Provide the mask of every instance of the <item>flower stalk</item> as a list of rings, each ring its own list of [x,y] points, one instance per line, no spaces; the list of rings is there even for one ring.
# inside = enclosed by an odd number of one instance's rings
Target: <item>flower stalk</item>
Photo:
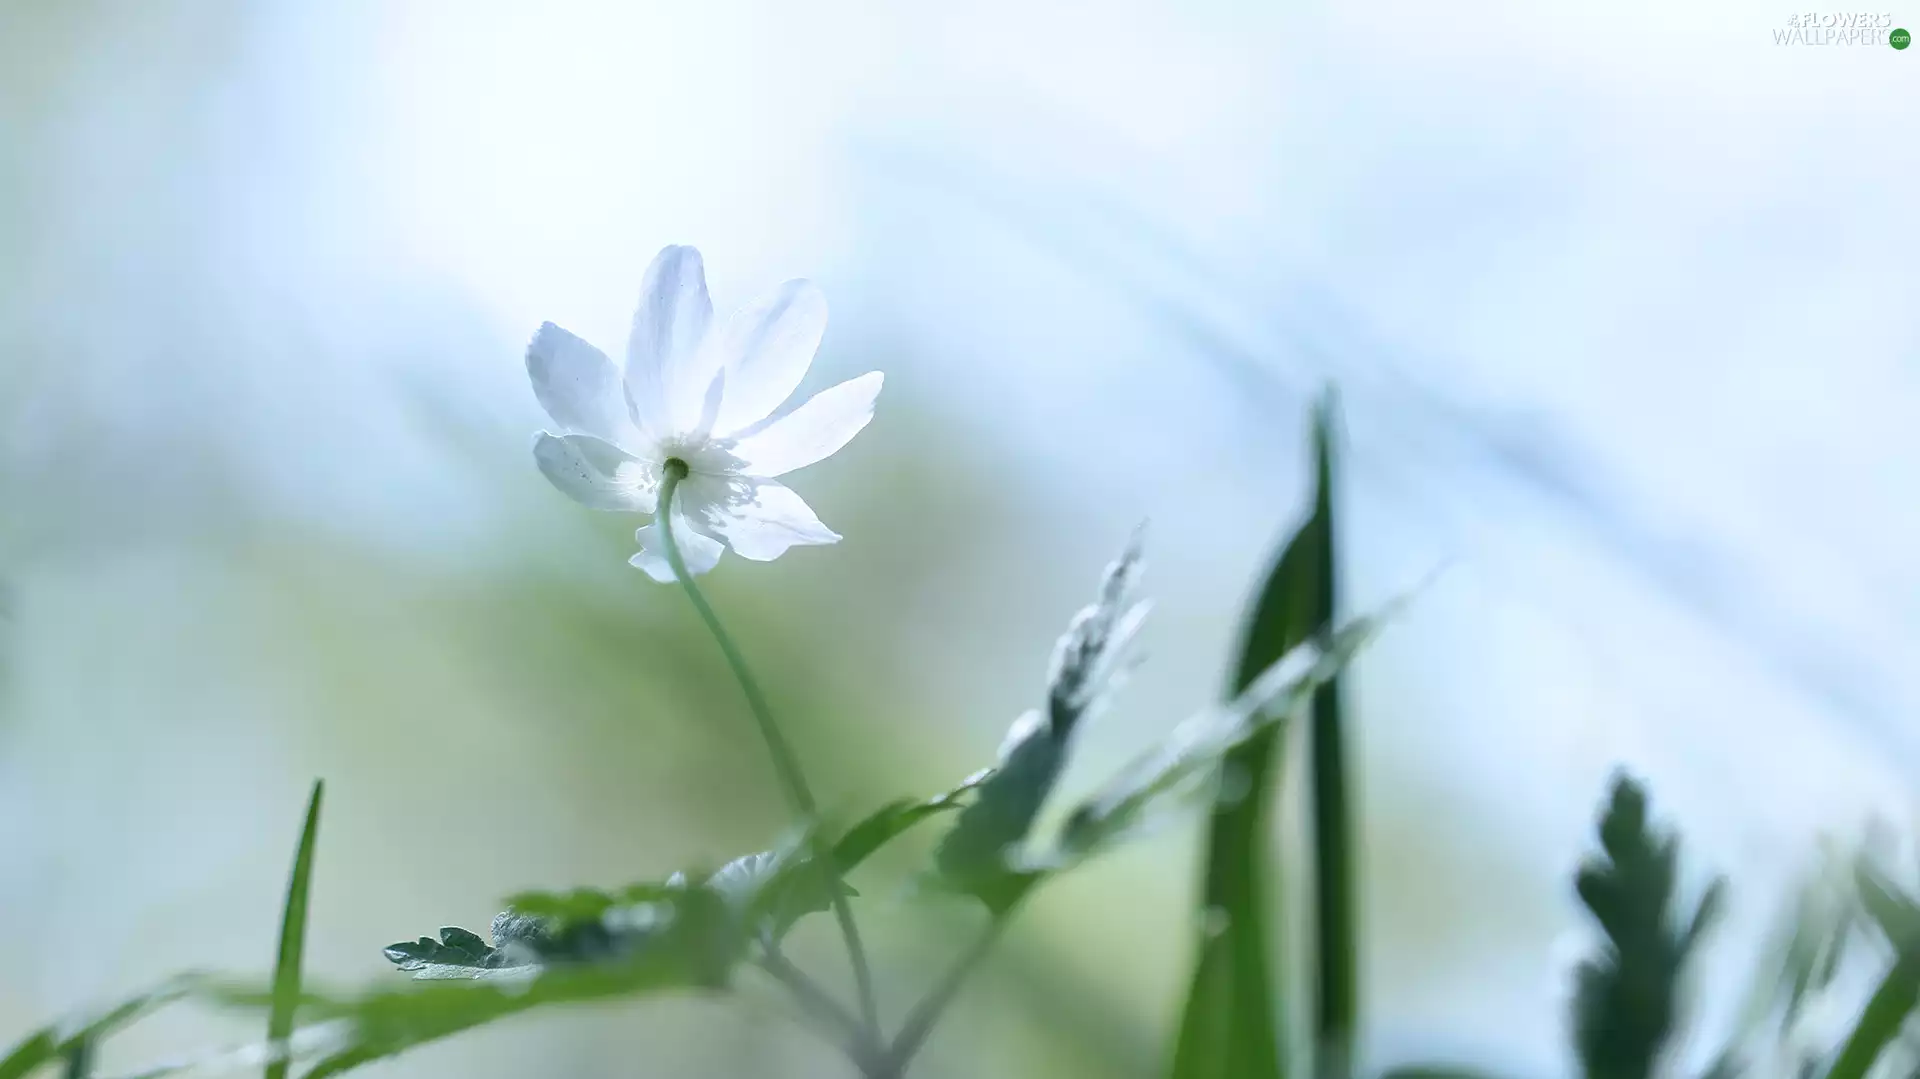
[[[766,700],[744,658],[689,573],[672,530],[673,500],[677,487],[689,474],[687,463],[677,458],[666,460],[658,500],[657,518],[666,559],[695,609],[720,648],[732,674],[742,690],[787,799],[805,822],[818,820],[817,804],[804,775],[797,755],[776,722]],[[873,1040],[882,1037],[870,966],[858,928],[842,886],[839,868],[815,836],[812,840],[814,861],[821,869],[853,971],[863,1026]]]
[[[969,945],[930,992],[911,1012],[876,1069],[870,1070],[870,1079],[902,1079],[913,1059],[966,982],[990,954],[1006,927],[1006,917],[997,915],[984,931]]]

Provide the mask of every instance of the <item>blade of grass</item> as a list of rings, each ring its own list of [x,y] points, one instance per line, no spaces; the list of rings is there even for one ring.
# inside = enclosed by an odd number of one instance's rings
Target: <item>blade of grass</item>
[[[1353,1064],[1358,1004],[1358,956],[1352,827],[1343,718],[1337,677],[1324,684],[1314,695],[1310,733],[1309,795],[1315,865],[1316,992],[1311,1003],[1319,1079],[1339,1079],[1349,1073]],[[1316,508],[1322,564],[1313,582],[1315,634],[1330,633],[1337,604],[1336,537],[1331,499],[1334,486],[1332,432],[1336,402],[1331,390],[1315,412],[1313,433],[1316,474]]]
[[[47,1028],[35,1032],[15,1046],[5,1058],[0,1058],[0,1079],[17,1079],[28,1074],[48,1061],[55,1059],[61,1051],[61,1044],[53,1029]]]
[[[1176,1079],[1276,1079],[1283,1074],[1284,1033],[1274,981],[1269,971],[1268,904],[1262,884],[1269,844],[1267,818],[1281,747],[1278,730],[1256,737],[1226,758],[1208,829],[1196,965],[1177,1037],[1171,1074]],[[1228,697],[1239,696],[1267,667],[1332,624],[1332,542],[1326,410],[1315,414],[1316,489],[1313,512],[1285,547],[1269,575],[1247,621]]]
[[[83,1035],[68,1048],[65,1058],[65,1079],[88,1079],[92,1072],[92,1041]]]
[[[1887,938],[1898,958],[1870,999],[1827,1075],[1827,1079],[1864,1079],[1883,1051],[1898,1037],[1909,1018],[1920,1008],[1920,906],[1901,892],[1874,867],[1863,860],[1855,866],[1855,882],[1861,905]]]
[[[292,1032],[301,993],[303,958],[312,871],[324,785],[324,781],[316,780],[312,789],[301,836],[292,867],[283,912],[267,1030],[269,1047],[283,1047]],[[285,1051],[273,1052],[264,1072],[264,1079],[285,1079],[291,1064]]]
[[[1864,1079],[1887,1046],[1893,1042],[1920,1001],[1920,960],[1910,953],[1898,959],[1867,1004],[1859,1020],[1825,1079]]]
[[[188,995],[200,981],[195,975],[181,975],[152,989],[125,1000],[105,1011],[42,1027],[21,1040],[0,1061],[0,1079],[20,1079],[69,1054],[82,1042],[96,1043],[108,1034]]]

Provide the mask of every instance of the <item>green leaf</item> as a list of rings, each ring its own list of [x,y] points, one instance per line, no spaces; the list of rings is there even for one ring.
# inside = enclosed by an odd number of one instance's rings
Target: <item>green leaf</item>
[[[82,1036],[65,1054],[65,1079],[88,1079],[92,1073],[92,1041]]]
[[[1038,878],[1034,872],[1017,866],[1018,850],[1064,767],[1068,735],[1050,730],[1039,711],[1025,713],[1010,729],[992,776],[982,784],[978,799],[962,813],[935,851],[936,864],[941,882],[954,890],[977,898],[997,917],[1003,916],[1019,903]]]
[[[39,1068],[69,1056],[80,1046],[96,1044],[107,1035],[161,1007],[179,1000],[194,992],[200,983],[199,975],[181,975],[147,992],[126,999],[105,1012],[44,1027],[29,1034],[0,1060],[0,1079],[21,1079]]]
[[[302,979],[302,968],[312,871],[324,786],[322,781],[316,780],[311,793],[302,832],[291,871],[283,912],[273,985],[274,998],[268,1021],[267,1037],[270,1044],[283,1042],[292,1032]],[[268,1062],[263,1079],[285,1079],[289,1063],[281,1057]]]
[[[1019,851],[1065,766],[1071,736],[1082,720],[1101,706],[1119,674],[1125,647],[1145,616],[1147,604],[1132,599],[1140,568],[1140,536],[1137,531],[1120,557],[1106,569],[1096,601],[1078,612],[1056,646],[1050,667],[1046,708],[1021,715],[1004,739],[996,768],[979,783],[973,803],[965,808],[936,851],[936,863],[944,884],[979,899],[998,917],[1006,914],[1039,878],[1035,872],[1018,864]]]
[[[1157,748],[1136,761],[1070,815],[1061,831],[1058,860],[1041,862],[1053,869],[1097,852],[1138,831],[1204,787],[1234,753],[1297,716],[1303,706],[1335,678],[1376,633],[1385,616],[1359,619],[1341,628],[1326,643],[1308,642],[1288,653],[1236,700],[1186,720]]]
[[[964,808],[967,797],[993,774],[991,769],[984,769],[969,777],[954,789],[928,799],[898,799],[873,812],[847,830],[833,846],[833,856],[842,875],[849,873],[884,846],[921,822],[939,814]]]
[[[401,970],[412,973],[416,980],[434,980],[487,977],[533,964],[536,960],[531,951],[516,953],[503,942],[501,947],[490,946],[477,935],[457,927],[441,928],[439,939],[424,936],[413,942],[402,942],[387,947],[382,953]],[[523,917],[516,921],[512,912],[495,917],[495,941],[500,942],[502,920],[511,925],[538,925],[537,920]],[[518,938],[522,939],[540,931],[536,928]]]
[[[302,1000],[302,1012],[314,1020],[347,1024],[345,1043],[304,1072],[304,1079],[333,1075],[544,1005],[620,998],[696,985],[689,969],[676,964],[658,952],[621,961],[550,968],[510,981],[440,981],[402,990],[380,990],[351,998],[308,993]],[[251,1005],[256,999],[241,992],[228,996],[229,1003]]]
[[[1859,909],[1853,902],[1820,902],[1824,893],[1832,889],[1823,874],[1805,882],[1795,904],[1781,977],[1780,993],[1785,1021],[1791,1024],[1815,993],[1823,991],[1832,984],[1859,921]],[[1861,899],[1857,886],[1853,898]]]
[[[1832,985],[1843,957],[1851,952],[1857,929],[1866,923],[1860,911],[1860,889],[1852,884],[1859,858],[1842,856],[1840,849],[1823,844],[1819,860],[1804,870],[1780,925],[1772,933],[1759,969],[1752,979],[1730,1037],[1702,1079],[1735,1079],[1751,1070],[1751,1059],[1794,1052],[1800,1059],[1791,1065],[1775,1064],[1776,1068],[1791,1067],[1794,1075],[1817,1073],[1813,1057],[1827,1058],[1833,1045],[1816,1049],[1793,1035],[1807,1006]]]
[[[671,887],[662,883],[645,883],[614,891],[582,887],[563,892],[528,891],[509,897],[507,903],[510,911],[523,916],[544,920],[550,930],[599,921],[611,910],[671,897]]]
[[[1861,1079],[1870,1071],[1884,1049],[1897,1038],[1912,1015],[1920,1008],[1920,905],[1900,891],[1863,857],[1855,866],[1855,882],[1861,906],[1895,949],[1896,960],[1870,1000],[1827,1075],[1827,1079]]]
[[[1743,1057],[1735,1050],[1730,1047],[1715,1058],[1701,1074],[1701,1079],[1737,1079],[1745,1073],[1747,1067]]]
[[[831,875],[822,873],[811,853],[815,849],[811,835],[802,835],[778,848],[738,857],[714,872],[707,884],[724,897],[746,933],[751,937],[778,941],[802,916],[829,910],[833,902],[832,888],[838,886],[844,896],[856,896],[857,892]]]
[[[320,1079],[504,1018],[547,1005],[612,999],[676,990],[723,989],[745,946],[727,899],[703,880],[694,884],[641,886],[618,893],[529,894],[521,898],[537,915],[511,911],[494,920],[495,953],[526,945],[540,957],[484,980],[436,981],[398,990],[377,990],[355,996],[303,995],[300,1014],[311,1022],[343,1024],[346,1031],[333,1051],[304,1074],[304,1079]],[[252,1008],[270,1004],[273,995],[229,987],[216,997],[231,1005]],[[455,930],[436,945],[471,960],[477,936]],[[587,925],[603,930],[608,948],[583,955],[573,934]],[[595,920],[571,922],[551,911],[572,917],[597,906]],[[631,909],[643,905],[644,916]]]
[[[1884,1049],[1896,1039],[1920,1002],[1920,955],[1907,951],[1902,953],[1869,1000],[1854,1029],[1844,1044],[1825,1079],[1864,1079]]]
[[[1601,926],[1609,946],[1577,969],[1573,1013],[1576,1049],[1588,1079],[1645,1079],[1653,1073],[1676,1023],[1680,975],[1686,960],[1719,909],[1725,889],[1722,881],[1711,884],[1690,916],[1680,919],[1674,909],[1677,878],[1677,839],[1657,832],[1650,823],[1645,791],[1625,775],[1616,776],[1598,831],[1602,854],[1585,862],[1576,878],[1579,897]]]
[[[464,929],[443,929],[440,942],[428,938],[387,948],[387,958],[421,978],[483,977],[530,964],[601,960],[616,957],[645,942],[664,926],[660,916],[692,886],[688,873],[679,872],[660,883],[635,884],[615,891],[585,888],[562,893],[526,892],[509,898],[509,909],[494,919],[492,947]],[[742,939],[780,939],[800,917],[830,909],[832,880],[818,871],[811,834],[802,834],[776,848],[735,858],[710,874],[697,874],[698,888],[713,893],[733,919],[736,935]],[[885,842],[884,828],[910,826],[912,813],[889,808],[872,817],[847,851],[864,857],[859,848]],[[842,895],[859,894],[841,882]]]
[[[1176,1079],[1272,1079],[1282,1074],[1283,1036],[1276,986],[1269,970],[1268,901],[1261,882],[1269,848],[1268,810],[1278,773],[1279,731],[1271,726],[1228,754],[1221,768],[1207,837],[1197,957],[1176,1042],[1171,1074]],[[1328,407],[1315,411],[1313,430],[1315,489],[1313,511],[1277,557],[1246,622],[1228,697],[1244,695],[1256,678],[1290,652],[1332,628],[1335,577]],[[1334,962],[1345,963],[1344,945],[1335,946]]]
[[[544,965],[605,961],[622,958],[649,944],[670,924],[678,898],[688,890],[684,876],[664,883],[637,884],[611,893],[585,888],[563,893],[527,892],[508,899],[509,909],[494,919],[495,948],[520,962]],[[512,927],[516,939],[503,939],[502,927]]]
[[[58,1058],[64,1050],[55,1028],[46,1027],[34,1032],[15,1046],[4,1059],[0,1059],[0,1079],[17,1079]]]
[[[1861,906],[1898,952],[1920,950],[1920,906],[1903,894],[1877,869],[1863,860],[1855,867],[1855,883]]]
[[[529,891],[512,896],[491,924],[492,945],[465,928],[443,927],[438,940],[428,937],[387,946],[385,958],[418,980],[502,978],[524,980],[546,969],[569,965],[625,961],[639,953],[688,944],[686,921],[690,910],[699,914],[719,982],[740,953],[751,927],[797,916],[796,911],[824,908],[824,894],[817,900],[798,884],[801,877],[816,879],[793,847],[737,859],[713,874],[676,873],[666,881],[635,884],[612,891],[583,887],[565,892]]]
[[[1310,756],[1306,778],[1314,862],[1315,995],[1310,999],[1319,1079],[1341,1079],[1351,1073],[1358,1027],[1359,971],[1356,858],[1346,750],[1347,736],[1337,676],[1344,663],[1312,695],[1312,720],[1308,740]],[[1331,495],[1335,488],[1333,438],[1335,399],[1330,390],[1315,414],[1313,430],[1317,496],[1315,518],[1319,523],[1321,556],[1313,613],[1319,634],[1329,633],[1337,616],[1337,536]]]

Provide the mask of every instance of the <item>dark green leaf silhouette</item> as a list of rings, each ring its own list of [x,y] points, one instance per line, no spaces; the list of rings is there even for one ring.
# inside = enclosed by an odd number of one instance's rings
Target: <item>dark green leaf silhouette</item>
[[[1655,831],[1649,819],[1646,792],[1632,779],[1617,775],[1598,829],[1601,853],[1585,862],[1577,875],[1577,894],[1604,931],[1606,942],[1600,954],[1583,962],[1577,971],[1573,1011],[1575,1047],[1587,1079],[1646,1079],[1653,1074],[1677,1022],[1680,971],[1717,912],[1723,897],[1723,883],[1713,882],[1691,913],[1681,918],[1676,910],[1678,839]]]

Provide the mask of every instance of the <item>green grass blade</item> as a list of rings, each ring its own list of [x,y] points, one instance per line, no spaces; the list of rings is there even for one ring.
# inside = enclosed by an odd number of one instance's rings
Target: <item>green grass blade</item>
[[[82,1044],[94,1045],[106,1035],[190,994],[200,981],[195,975],[182,975],[123,1001],[111,1008],[63,1023],[49,1025],[31,1033],[14,1046],[0,1062],[0,1079],[20,1079],[53,1062],[68,1057]]]
[[[1864,1079],[1886,1047],[1894,1041],[1920,1002],[1920,960],[1910,953],[1902,955],[1868,1002],[1855,1028],[1845,1043],[1826,1079]]]
[[[312,790],[301,836],[291,871],[283,912],[267,1031],[269,1046],[284,1049],[285,1042],[291,1035],[301,994],[303,959],[312,871],[324,785],[323,781],[316,780]],[[286,1079],[290,1064],[285,1051],[276,1052],[265,1068],[264,1079]]]
[[[19,1079],[57,1057],[63,1048],[53,1029],[47,1028],[33,1033],[16,1045],[5,1058],[0,1058],[0,1079]]]
[[[1315,865],[1316,987],[1312,1011],[1319,1079],[1339,1079],[1351,1072],[1358,1015],[1358,952],[1354,849],[1346,757],[1346,737],[1337,678],[1326,683],[1314,696],[1310,734],[1309,796]],[[1316,468],[1316,504],[1314,520],[1319,523],[1322,564],[1313,576],[1315,633],[1330,632],[1337,604],[1335,559],[1336,539],[1331,499],[1334,488],[1332,434],[1334,403],[1331,393],[1316,412],[1313,431]]]
[[[1171,1074],[1174,1079],[1276,1079],[1283,1074],[1284,1030],[1279,1021],[1279,996],[1269,969],[1267,919],[1270,906],[1262,886],[1268,846],[1267,816],[1278,769],[1282,731],[1277,728],[1232,751],[1222,769],[1223,783],[1208,825],[1197,962],[1177,1037]],[[1267,579],[1247,621],[1229,696],[1237,696],[1281,656],[1331,626],[1333,564],[1326,409],[1315,416],[1316,489],[1312,514],[1285,547]]]
[[[68,1048],[65,1057],[65,1079],[87,1079],[92,1073],[92,1062],[93,1056],[91,1039],[83,1035]]]
[[[1865,1008],[1828,1074],[1826,1079],[1861,1079],[1868,1074],[1884,1049],[1897,1038],[1908,1021],[1920,1007],[1920,906],[1893,886],[1875,868],[1863,861],[1855,867],[1855,879],[1862,907],[1887,938],[1898,957]]]

